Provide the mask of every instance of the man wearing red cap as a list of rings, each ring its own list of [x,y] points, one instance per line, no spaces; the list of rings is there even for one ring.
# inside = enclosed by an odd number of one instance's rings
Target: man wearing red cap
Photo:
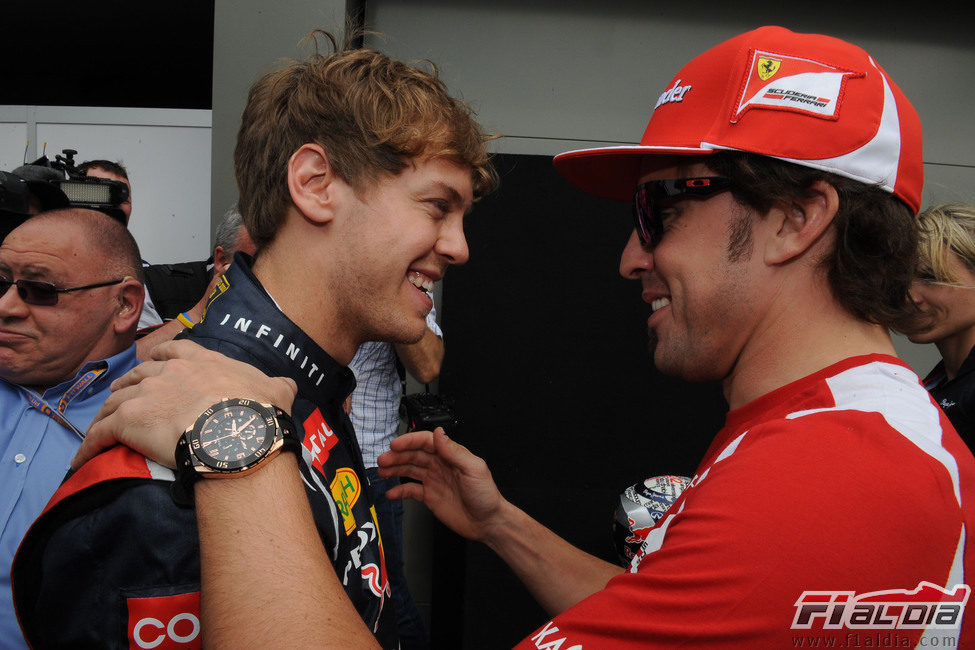
[[[422,500],[457,533],[486,543],[508,563],[553,617],[517,647],[568,650],[588,648],[868,646],[967,645],[975,643],[975,626],[965,612],[974,557],[966,542],[975,520],[975,460],[907,365],[896,358],[887,327],[908,327],[917,314],[908,298],[917,241],[913,218],[919,207],[923,181],[920,120],[902,93],[864,50],[837,39],[766,26],[731,39],[690,61],[661,92],[640,145],[571,152],[555,157],[556,168],[580,189],[608,198],[634,201],[635,229],[621,256],[621,274],[642,283],[654,362],[661,371],[694,381],[721,380],[731,411],[687,488],[648,536],[627,572],[574,548],[500,496],[483,461],[438,431],[406,434],[379,461],[381,474],[413,477],[389,495]],[[284,525],[314,532],[308,518],[283,505],[301,488],[296,473],[273,461],[245,481],[203,481],[196,498],[220,518],[200,528],[202,540],[246,549],[253,540],[243,531]],[[131,386],[135,403],[182,399],[201,410],[220,390],[289,404],[289,390],[279,382],[195,384],[180,363],[143,368],[159,374],[156,387]],[[171,461],[177,433],[133,406],[129,414],[111,413],[88,437],[93,448],[119,438]],[[299,597],[287,605],[285,633],[322,641],[334,598],[294,571],[283,577]],[[196,359],[196,377],[229,377],[229,363],[201,350],[170,346],[162,356]],[[211,593],[220,598],[245,598],[231,568],[213,562]],[[293,545],[274,549],[286,568],[311,557],[312,551]],[[262,506],[247,499],[274,489],[276,498]]]

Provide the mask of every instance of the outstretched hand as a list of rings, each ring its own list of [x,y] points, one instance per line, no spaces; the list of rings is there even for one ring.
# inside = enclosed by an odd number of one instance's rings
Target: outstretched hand
[[[224,398],[245,398],[276,405],[289,413],[298,388],[292,379],[280,377],[271,378],[252,366],[206,349],[188,340],[160,343],[152,351],[152,361],[143,362],[112,383],[112,392],[99,411],[88,430],[86,437],[71,463],[71,468],[76,469],[106,448],[121,443],[163,465],[175,467],[174,451],[179,436],[207,408]]]
[[[450,440],[441,427],[432,432],[422,431],[407,433],[393,440],[390,451],[378,457],[379,474],[384,477],[407,476],[421,483],[408,482],[391,489],[386,498],[411,498],[424,503],[446,525],[463,537],[478,541],[488,542],[495,527],[500,524],[506,502],[496,487],[486,463],[463,446]]]

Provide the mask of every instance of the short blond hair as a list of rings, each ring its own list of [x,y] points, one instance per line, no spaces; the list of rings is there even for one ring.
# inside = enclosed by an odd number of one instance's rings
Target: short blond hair
[[[307,61],[288,60],[284,67],[266,74],[251,87],[243,114],[234,156],[234,166],[239,189],[238,206],[250,236],[259,248],[271,242],[291,201],[287,180],[287,163],[294,152],[307,142],[322,145],[335,172],[358,192],[365,190],[383,174],[399,174],[413,158],[446,158],[471,168],[474,197],[478,198],[492,191],[498,182],[485,143],[495,137],[485,134],[467,103],[450,96],[434,68],[428,72],[393,59],[380,52],[367,49],[339,49],[334,38],[325,32],[314,32],[309,37],[326,36],[335,51],[324,56],[317,53]]]
[[[944,284],[960,284],[960,279],[949,269],[949,253],[954,251],[970,271],[975,272],[975,206],[962,203],[946,203],[927,208],[919,214],[917,221],[919,229],[919,257],[918,274],[929,276],[933,281]]]

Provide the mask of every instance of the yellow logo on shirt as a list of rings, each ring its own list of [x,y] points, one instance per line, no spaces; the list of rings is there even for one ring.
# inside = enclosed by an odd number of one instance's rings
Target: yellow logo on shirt
[[[356,523],[351,511],[360,496],[361,488],[360,480],[355,471],[349,468],[341,468],[336,473],[335,477],[331,483],[330,488],[337,507],[343,518],[345,533],[349,534],[356,528]]]

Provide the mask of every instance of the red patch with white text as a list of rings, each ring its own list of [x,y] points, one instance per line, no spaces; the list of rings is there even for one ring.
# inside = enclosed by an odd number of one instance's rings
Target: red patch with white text
[[[751,52],[751,63],[747,77],[743,84],[738,106],[732,122],[736,122],[749,109],[765,109],[797,112],[831,120],[838,119],[846,82],[851,78],[863,77],[865,73],[836,67],[818,61],[756,50]]]
[[[312,459],[312,464],[324,477],[325,473],[323,467],[329,456],[329,451],[338,443],[338,437],[324,419],[319,409],[315,409],[303,423],[304,433],[303,446],[310,452]]]
[[[201,648],[200,599],[199,591],[169,596],[142,598],[128,598],[126,602],[128,611],[128,642],[130,650],[197,650]]]

